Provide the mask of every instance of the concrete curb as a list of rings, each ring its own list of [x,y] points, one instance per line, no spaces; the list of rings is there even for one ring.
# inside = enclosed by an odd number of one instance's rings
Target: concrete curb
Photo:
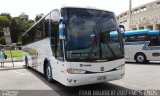
[[[22,62],[24,60],[21,58],[16,58],[18,59],[14,58],[13,57],[13,62]],[[12,62],[12,59],[6,59],[5,62]]]
[[[6,62],[5,61],[4,66],[1,67],[1,63],[0,66],[0,70],[7,70],[20,69],[24,69],[25,68],[25,64],[22,62],[15,62],[11,63],[13,62]],[[13,63],[14,65],[14,66],[13,68]]]

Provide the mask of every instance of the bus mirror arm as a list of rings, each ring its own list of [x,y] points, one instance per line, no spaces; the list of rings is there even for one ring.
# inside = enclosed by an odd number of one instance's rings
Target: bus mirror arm
[[[63,17],[61,17],[59,21],[59,39],[64,40],[65,38],[65,26]]]
[[[124,25],[119,25],[120,31],[123,32],[125,31],[125,29]]]

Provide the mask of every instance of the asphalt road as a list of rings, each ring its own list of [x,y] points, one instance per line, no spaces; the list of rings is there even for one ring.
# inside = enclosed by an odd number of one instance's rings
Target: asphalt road
[[[1,69],[0,70],[0,91],[0,96],[8,96],[4,94],[11,94],[15,96],[112,96],[160,96],[160,68],[160,62],[152,62],[148,64],[146,64],[126,63],[126,73],[124,78],[120,80],[113,81],[95,84],[82,86],[74,87],[66,87],[57,82],[54,82],[50,83],[46,81],[43,75],[36,71],[32,69],[27,69],[23,66],[15,68]]]

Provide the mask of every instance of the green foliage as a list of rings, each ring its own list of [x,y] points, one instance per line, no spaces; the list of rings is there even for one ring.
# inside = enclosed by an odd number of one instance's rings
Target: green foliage
[[[16,43],[21,42],[22,38],[21,40],[21,35],[27,30],[34,24],[34,21],[32,20],[23,20],[19,18],[21,17],[14,17],[12,18],[9,13],[1,13],[0,16],[0,42],[1,44],[5,44],[3,29],[5,27],[10,27],[11,38],[13,43]]]
[[[10,30],[12,42],[17,42],[18,31],[17,30],[17,24],[14,18],[13,18],[11,22]]]
[[[5,45],[5,41],[4,37],[0,37],[0,44]]]
[[[6,16],[0,16],[0,25],[1,29],[4,27],[9,27],[11,22],[10,21]]]
[[[23,54],[21,50],[11,50],[12,54],[12,57],[15,58],[22,58],[23,56]],[[5,53],[7,56],[7,58],[11,58],[10,50],[6,50]]]
[[[10,21],[11,19],[11,17],[9,13],[1,13],[0,15],[2,16],[6,16]]]
[[[43,17],[45,15],[42,13],[37,15],[36,16],[35,21],[37,21]]]
[[[22,33],[23,33],[31,27],[34,23],[35,22],[31,20],[25,21],[23,20],[18,17],[14,17],[16,18],[12,18],[11,27],[11,34],[12,42],[17,42],[15,43],[20,42],[21,42],[20,39],[21,41],[21,37]]]

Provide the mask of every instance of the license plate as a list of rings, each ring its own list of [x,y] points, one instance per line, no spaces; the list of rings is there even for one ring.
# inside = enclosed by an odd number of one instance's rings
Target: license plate
[[[106,76],[99,76],[98,75],[97,80],[106,80]]]

